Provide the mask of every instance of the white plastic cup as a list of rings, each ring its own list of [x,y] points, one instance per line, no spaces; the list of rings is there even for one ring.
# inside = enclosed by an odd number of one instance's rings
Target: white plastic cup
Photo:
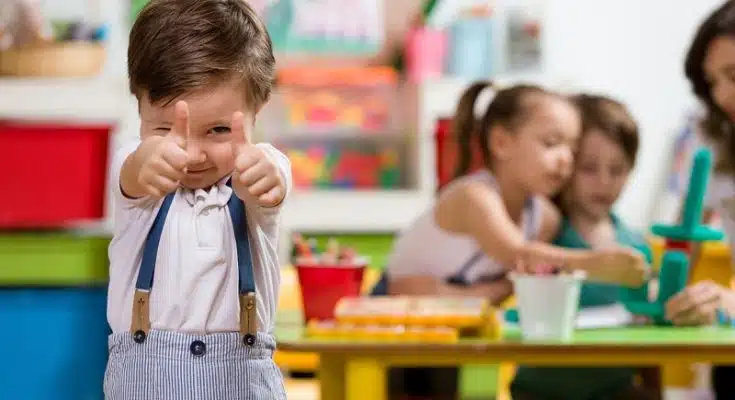
[[[568,341],[572,338],[574,331],[579,302],[581,285],[586,275],[583,271],[576,271],[555,275],[539,275],[511,273],[510,277],[514,286],[522,338],[526,340],[559,341]]]

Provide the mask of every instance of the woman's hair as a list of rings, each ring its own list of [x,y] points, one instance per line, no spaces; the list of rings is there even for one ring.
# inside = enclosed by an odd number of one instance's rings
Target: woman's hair
[[[557,95],[538,86],[530,85],[517,85],[497,90],[490,81],[482,81],[473,84],[461,96],[453,122],[453,131],[458,139],[459,149],[459,161],[456,176],[466,175],[471,168],[474,151],[473,147],[479,144],[484,164],[489,167],[491,163],[491,156],[489,148],[489,133],[492,128],[499,125],[511,131],[526,117],[530,109],[528,98],[533,95]],[[475,115],[475,104],[478,97],[484,90],[489,88],[496,91],[492,100],[479,121]]]
[[[580,94],[571,98],[580,111],[582,122],[582,135],[594,130],[603,135],[621,147],[627,160],[632,168],[635,163],[639,145],[639,135],[637,123],[624,104],[602,95]]]
[[[703,64],[708,52],[711,42],[715,39],[722,36],[729,36],[735,38],[735,1],[729,0],[712,13],[700,26],[691,44],[685,60],[685,73],[692,87],[693,93],[707,106],[707,113],[703,121],[702,127],[706,138],[711,140],[718,148],[718,157],[716,168],[721,171],[735,171],[735,140],[732,123],[728,117],[716,104],[712,96],[710,85],[704,73]]]

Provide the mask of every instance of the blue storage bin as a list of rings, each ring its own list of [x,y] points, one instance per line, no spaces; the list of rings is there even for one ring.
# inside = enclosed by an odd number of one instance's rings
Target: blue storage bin
[[[98,400],[104,398],[102,387],[107,358],[107,338],[109,330],[106,318],[106,287],[84,288],[36,288],[0,287],[0,360],[0,398],[18,400]]]
[[[461,19],[454,23],[450,29],[449,54],[447,61],[447,71],[452,75],[470,80],[489,79],[493,73],[493,18],[478,17]]]

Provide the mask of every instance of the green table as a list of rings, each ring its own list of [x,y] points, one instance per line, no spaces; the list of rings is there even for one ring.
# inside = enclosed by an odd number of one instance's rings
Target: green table
[[[386,369],[390,366],[448,366],[471,364],[494,364],[502,362],[530,365],[572,366],[577,365],[622,366],[626,365],[655,366],[667,363],[683,363],[706,362],[720,364],[735,364],[735,329],[723,327],[686,328],[649,326],[587,330],[579,330],[570,343],[523,341],[516,329],[508,329],[503,338],[497,340],[483,339],[469,339],[451,344],[372,342],[345,339],[335,340],[312,339],[305,337],[303,328],[296,325],[281,326],[276,331],[280,350],[291,352],[306,352],[318,354],[320,359],[319,374],[323,400],[384,400],[386,395]]]

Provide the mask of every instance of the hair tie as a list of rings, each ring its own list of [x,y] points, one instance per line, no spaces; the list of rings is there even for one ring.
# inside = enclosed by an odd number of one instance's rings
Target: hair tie
[[[493,81],[488,81],[486,86],[478,95],[474,104],[473,110],[473,114],[478,121],[483,118],[488,108],[490,103],[493,99],[497,93],[498,89],[496,85]]]

